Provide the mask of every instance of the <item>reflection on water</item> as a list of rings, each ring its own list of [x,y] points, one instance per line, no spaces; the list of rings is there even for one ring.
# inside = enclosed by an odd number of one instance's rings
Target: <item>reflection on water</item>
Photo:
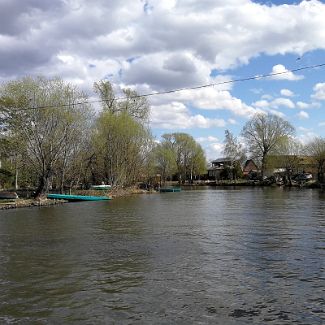
[[[321,324],[325,322],[325,306],[324,291],[325,269],[324,263],[325,247],[325,194],[318,191],[251,188],[227,189],[218,188],[141,196],[119,199],[110,202],[69,204],[55,207],[0,212],[0,323],[67,324],[237,324]]]

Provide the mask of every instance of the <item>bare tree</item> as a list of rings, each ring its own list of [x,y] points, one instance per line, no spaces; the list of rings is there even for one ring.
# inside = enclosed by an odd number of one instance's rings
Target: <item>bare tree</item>
[[[252,119],[247,122],[243,128],[242,133],[251,154],[255,157],[261,159],[262,166],[261,170],[262,178],[263,178],[266,168],[266,159],[269,153],[277,148],[286,138],[294,133],[294,128],[291,124],[280,117],[276,115],[270,114],[256,114]]]
[[[232,178],[236,180],[236,172],[233,171],[240,169],[246,160],[246,154],[245,149],[241,143],[239,141],[229,130],[225,130],[224,151],[224,155],[231,160],[231,168]]]
[[[317,165],[317,176],[318,180],[320,183],[324,183],[325,179],[324,180],[325,164],[325,138],[319,137],[315,137],[311,142],[306,145],[305,149],[306,153],[313,157]]]
[[[108,111],[113,114],[126,113],[133,118],[142,123],[147,123],[149,116],[149,104],[146,98],[141,96],[134,90],[127,88],[123,90],[123,99],[116,97],[114,90],[110,82],[106,80],[102,80],[94,83],[94,90],[99,96],[102,102],[102,106],[105,111]]]

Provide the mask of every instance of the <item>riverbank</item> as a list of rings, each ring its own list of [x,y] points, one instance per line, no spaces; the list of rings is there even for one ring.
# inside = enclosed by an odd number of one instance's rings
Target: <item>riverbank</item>
[[[39,199],[26,199],[6,200],[0,201],[0,210],[4,210],[11,209],[29,207],[42,207],[55,205],[69,202],[68,201],[62,200],[56,200],[44,198]],[[81,190],[73,191],[72,195],[73,194],[79,195],[94,196],[107,196],[113,198],[117,198],[122,197],[139,194],[145,194],[152,193],[145,190],[140,189],[136,187],[131,187],[129,188],[114,188],[108,191],[98,190]]]
[[[0,201],[0,210],[4,210],[11,209],[29,207],[42,207],[55,205],[60,204],[67,202],[68,201],[60,200],[52,200],[44,198],[40,199],[18,199],[14,201]]]

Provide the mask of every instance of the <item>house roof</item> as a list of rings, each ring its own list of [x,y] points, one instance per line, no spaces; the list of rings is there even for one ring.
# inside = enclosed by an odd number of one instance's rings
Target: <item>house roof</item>
[[[219,158],[217,159],[212,161],[211,163],[219,163],[226,162],[230,162],[232,161],[231,158],[227,157],[223,158]]]

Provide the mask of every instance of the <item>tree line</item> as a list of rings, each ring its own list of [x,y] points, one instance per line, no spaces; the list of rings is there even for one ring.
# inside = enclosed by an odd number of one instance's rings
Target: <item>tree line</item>
[[[255,114],[244,126],[241,132],[242,143],[226,129],[224,145],[225,145],[224,154],[231,159],[232,163],[243,163],[248,156],[253,159],[260,165],[261,171],[261,179],[263,179],[267,170],[279,166],[283,169],[290,184],[294,172],[298,170],[302,157],[309,159],[311,165],[315,166],[317,173],[317,181],[324,184],[325,160],[325,138],[320,137],[316,137],[303,146],[295,137],[295,129],[289,122],[278,116],[273,114]]]
[[[61,78],[26,77],[19,80],[6,82],[0,85],[0,187],[30,188],[35,189],[35,196],[41,196],[52,188],[62,192],[67,188],[88,188],[92,185],[104,183],[119,187],[131,186],[140,181],[152,183],[158,180],[162,183],[174,179],[180,183],[191,182],[207,172],[207,164],[203,149],[188,133],[171,133],[162,135],[160,142],[154,138],[149,127],[150,115],[150,107],[146,98],[139,96],[133,89],[124,89],[122,96],[118,97],[111,84],[107,81],[94,82],[94,90],[102,104],[101,110],[95,110],[89,102],[88,96],[75,85],[65,82]],[[299,158],[303,155],[310,157],[317,168],[317,180],[324,184],[325,160],[325,138],[317,137],[303,147],[295,138],[295,129],[291,124],[278,116],[270,114],[256,114],[243,127],[240,141],[227,129],[225,133],[224,154],[231,159],[233,165],[232,172],[240,170],[248,156],[260,164],[262,179],[268,167],[275,164],[285,167],[289,178],[299,162]]]
[[[0,87],[0,186],[31,188],[35,189],[35,196],[39,197],[53,188],[62,192],[67,188],[79,187],[88,188],[92,184],[110,184],[117,187],[131,186],[140,181],[148,182],[159,179],[162,183],[176,175],[179,182],[189,181],[205,172],[206,161],[202,147],[189,135],[182,132],[162,135],[162,141],[158,142],[152,135],[149,125],[150,108],[147,99],[138,95],[133,89],[123,89],[123,99],[118,98],[111,84],[107,80],[94,83],[94,91],[99,97],[102,104],[101,110],[97,111],[89,104],[88,95],[75,86],[58,78],[48,79],[43,77],[27,78],[4,83]]]

